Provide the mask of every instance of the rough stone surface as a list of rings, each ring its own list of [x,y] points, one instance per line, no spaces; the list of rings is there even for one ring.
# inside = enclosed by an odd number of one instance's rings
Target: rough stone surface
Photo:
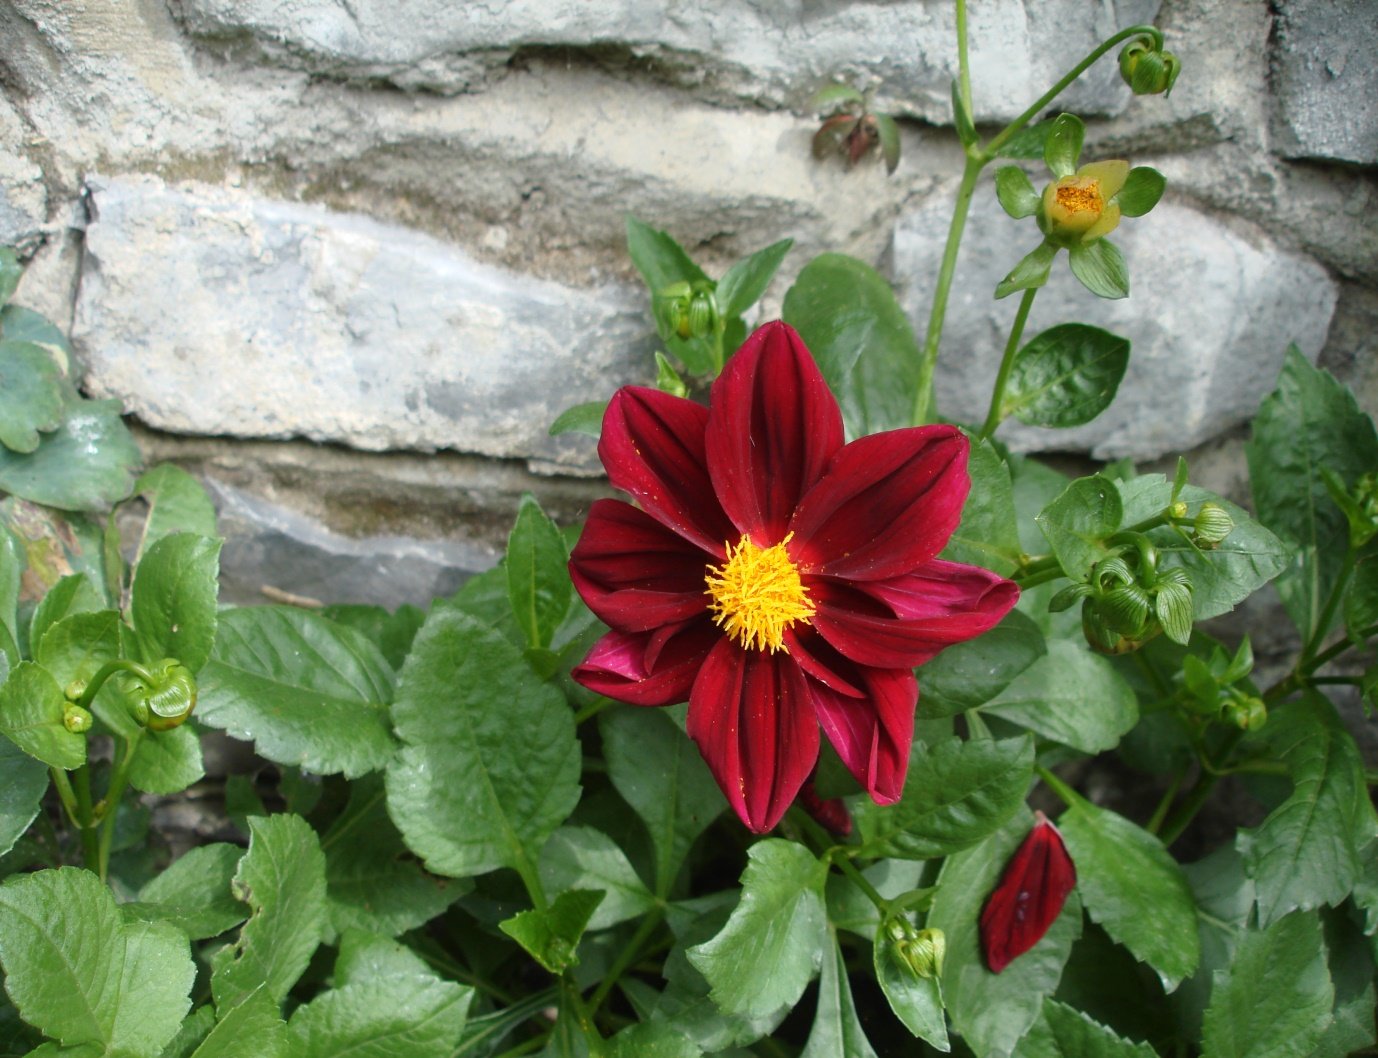
[[[202,187],[179,189],[147,178],[91,183],[92,216],[73,334],[91,392],[118,399],[145,423],[169,431],[249,437],[304,437],[367,449],[452,449],[505,458],[531,458],[577,470],[591,470],[584,445],[546,432],[565,407],[606,396],[610,385],[644,374],[650,357],[648,321],[639,297],[620,285],[586,291],[516,276],[482,264],[435,240],[363,218]]]
[[[941,124],[950,120],[949,84],[955,76],[956,30],[952,5],[936,0],[878,3],[849,0],[724,0],[711,4],[666,0],[629,0],[592,4],[576,0],[521,0],[500,5],[457,4],[441,0],[182,0],[177,6],[190,33],[208,47],[239,55],[247,49],[273,62],[315,73],[448,93],[480,90],[503,73],[516,55],[543,50],[578,54],[594,62],[635,67],[710,99],[800,107],[820,85],[840,76],[856,83],[879,82],[884,105]],[[974,44],[973,76],[982,86],[976,101],[978,120],[1010,120],[1032,102],[1029,86],[1050,83],[1118,27],[1153,22],[1158,0],[1003,0],[973,6],[969,34]],[[1068,105],[1099,113],[1120,111],[1129,97],[1109,66],[1098,69],[1068,97]]]
[[[1092,296],[1072,277],[1064,254],[1055,262],[1051,280],[1034,301],[1024,340],[1059,322],[1085,322],[1131,338],[1131,362],[1120,392],[1127,395],[1087,426],[1054,431],[1007,423],[998,435],[1017,450],[1089,450],[1096,458],[1149,457],[1190,448],[1248,418],[1273,385],[1288,343],[1295,342],[1313,360],[1322,348],[1338,294],[1334,283],[1313,260],[1280,250],[1257,232],[1224,224],[1187,206],[1167,200],[1146,217],[1126,221],[1111,237],[1128,259],[1132,295],[1127,300],[1109,301]],[[1018,297],[992,301],[995,285],[1040,238],[1031,221],[1014,222],[990,203],[972,211],[958,264],[935,388],[945,416],[981,422]],[[902,218],[896,228],[892,265],[902,299],[921,334],[927,317],[928,294],[939,263],[950,207],[941,201]],[[1026,236],[1012,251],[1010,240],[1016,229]]]
[[[1287,0],[1279,5],[1274,61],[1276,104],[1273,132],[1278,150],[1284,157],[1331,159],[1371,165],[1378,164],[1378,113],[1371,104],[1378,95],[1378,12],[1371,0]]]

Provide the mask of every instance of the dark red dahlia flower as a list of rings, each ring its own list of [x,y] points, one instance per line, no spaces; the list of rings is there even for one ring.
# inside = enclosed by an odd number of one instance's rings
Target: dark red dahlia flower
[[[936,559],[957,524],[969,486],[966,439],[952,426],[928,426],[881,433],[844,444],[841,413],[806,347],[794,329],[776,321],[757,330],[712,386],[709,407],[643,387],[626,387],[615,393],[604,418],[599,453],[612,483],[638,501],[598,500],[569,562],[573,582],[592,611],[611,628],[572,674],[585,687],[627,703],[658,706],[689,699],[688,728],[731,804],[749,828],[763,833],[778,822],[817,762],[820,725],[851,772],[879,804],[899,799],[909,756],[917,694],[914,666],[996,624],[1017,600],[1017,587],[985,569]]]
[[[1076,871],[1059,831],[1041,812],[1036,812],[1035,825],[1011,858],[997,887],[988,899],[980,917],[980,933],[986,962],[992,973],[1000,973],[1010,962],[1030,949],[1042,938],[1061,912],[1067,897],[1076,884]]]

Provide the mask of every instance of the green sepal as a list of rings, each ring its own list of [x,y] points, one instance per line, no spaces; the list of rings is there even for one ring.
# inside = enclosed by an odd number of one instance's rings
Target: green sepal
[[[1019,166],[1007,165],[996,171],[995,182],[997,199],[1007,214],[1015,219],[1021,219],[1031,216],[1037,211],[1040,201],[1040,197],[1027,174]]]
[[[677,397],[686,397],[689,389],[663,352],[657,350],[654,355],[657,370],[656,383],[656,388],[661,391]],[[599,405],[599,415],[601,419],[605,405]],[[602,433],[600,428],[595,436]]]
[[[1155,614],[1168,638],[1184,646],[1190,638],[1193,624],[1191,591],[1187,585],[1173,583],[1159,584],[1154,601]]]
[[[1076,170],[1085,136],[1085,126],[1079,118],[1069,113],[1061,113],[1053,121],[1044,148],[1044,159],[1047,166],[1057,178],[1072,176]]]
[[[1069,250],[1069,260],[1071,269],[1076,278],[1090,291],[1100,297],[1108,299],[1121,299],[1129,296],[1130,286],[1127,265],[1121,251],[1107,239],[1102,238],[1092,242],[1074,245]]]
[[[1124,184],[1113,200],[1119,207],[1123,216],[1137,217],[1147,214],[1155,207],[1165,190],[1166,179],[1158,170],[1146,166],[1131,168]]]
[[[1046,240],[1026,255],[996,287],[994,295],[995,299],[1001,299],[1017,291],[1041,287],[1046,284],[1054,260],[1059,248]]]
[[[547,970],[556,975],[578,964],[577,947],[592,915],[606,895],[604,891],[575,889],[562,893],[546,908],[524,911],[498,923],[500,930],[515,940]]]

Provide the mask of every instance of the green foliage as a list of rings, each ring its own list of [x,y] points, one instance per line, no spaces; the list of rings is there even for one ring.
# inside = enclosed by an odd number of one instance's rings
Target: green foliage
[[[1089,422],[1107,408],[1114,397],[1128,364],[1130,349],[1128,340],[1091,326],[1067,324],[1048,329],[1024,345],[1016,356],[1001,411],[1002,417],[1010,415],[1029,425],[1049,427],[1073,427]]]
[[[515,940],[547,970],[557,974],[579,963],[575,951],[584,932],[605,894],[602,890],[571,889],[562,893],[548,906],[522,912],[499,923],[499,929]]]
[[[526,493],[523,498],[515,524],[509,537],[505,566],[512,609],[531,649],[547,648],[569,608],[573,591],[566,569],[568,554],[558,526],[546,516],[532,496]]]
[[[821,965],[819,979],[818,1002],[812,1029],[800,1058],[876,1058],[876,1053],[872,1048],[859,1021],[842,951],[834,941],[826,946]]]
[[[1121,251],[1105,237],[1089,243],[1078,244],[1069,249],[1069,263],[1073,274],[1087,290],[1099,297],[1109,299],[1121,299],[1129,296],[1130,288],[1127,265]]]

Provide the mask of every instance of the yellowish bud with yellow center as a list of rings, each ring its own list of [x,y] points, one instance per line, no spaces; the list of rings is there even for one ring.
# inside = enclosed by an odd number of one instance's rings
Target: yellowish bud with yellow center
[[[1042,201],[1042,220],[1045,234],[1067,242],[1091,242],[1109,233],[1119,224],[1121,209],[1112,200],[1124,185],[1129,171],[1128,163],[1121,159],[1083,165],[1075,174],[1061,178],[1046,187]]]
[[[706,575],[707,591],[714,620],[733,640],[744,648],[775,652],[784,647],[784,635],[796,622],[808,620],[816,611],[786,546],[793,534],[789,534],[779,544],[762,549],[744,535],[735,546],[727,545],[727,559],[721,567],[709,567]]]

